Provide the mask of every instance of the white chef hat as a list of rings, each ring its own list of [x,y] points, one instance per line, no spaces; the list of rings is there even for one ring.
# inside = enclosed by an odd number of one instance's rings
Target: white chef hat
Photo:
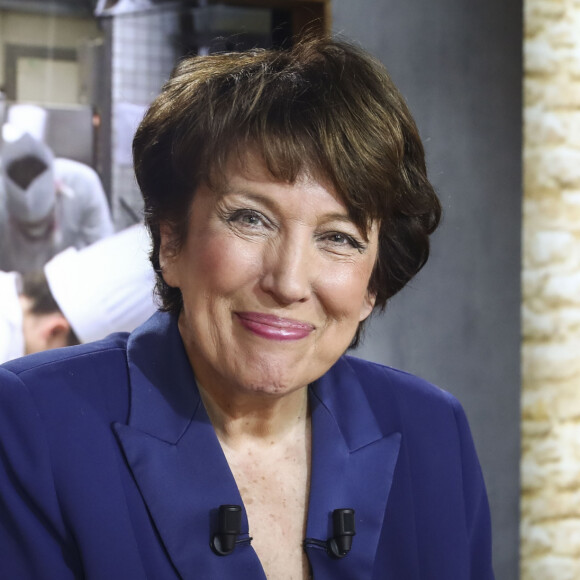
[[[28,133],[39,141],[44,141],[45,139],[48,114],[47,110],[37,105],[26,103],[13,103],[8,109],[6,122],[19,130],[23,133]]]
[[[148,258],[150,242],[144,226],[137,224],[79,250],[70,248],[57,255],[43,267],[53,296],[81,343],[100,339],[114,332],[125,331],[130,332],[153,314],[157,308],[153,297],[154,273]]]
[[[46,218],[53,209],[56,197],[56,191],[53,165],[54,157],[52,151],[47,145],[35,138],[29,133],[23,133],[20,137],[12,141],[5,142],[1,151],[1,169],[5,184],[7,208],[10,216],[23,223],[34,223]],[[14,181],[9,173],[10,165],[24,157],[34,157],[40,160],[45,166],[44,170],[33,178],[31,182],[24,187]]]

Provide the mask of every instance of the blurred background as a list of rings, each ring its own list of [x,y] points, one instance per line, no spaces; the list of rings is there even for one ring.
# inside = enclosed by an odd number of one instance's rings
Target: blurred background
[[[117,232],[141,220],[141,199],[132,174],[130,146],[134,128],[180,56],[260,46],[284,46],[306,29],[343,34],[372,52],[384,63],[410,105],[425,144],[430,175],[444,206],[444,220],[433,240],[432,257],[423,272],[373,320],[357,355],[416,373],[457,395],[467,411],[486,480],[492,509],[495,566],[497,579],[580,579],[580,2],[576,0],[300,0],[0,0],[0,120],[7,120],[14,104],[33,103],[47,111],[44,139],[57,155],[91,165],[100,176]]]

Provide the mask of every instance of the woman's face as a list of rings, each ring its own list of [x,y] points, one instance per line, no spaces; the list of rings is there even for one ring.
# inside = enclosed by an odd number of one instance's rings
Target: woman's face
[[[162,227],[161,264],[165,281],[183,292],[183,306],[179,326],[189,358],[199,382],[209,391],[284,395],[305,386],[325,373],[349,346],[359,323],[371,313],[375,298],[366,291],[377,254],[378,227],[374,224],[365,238],[348,216],[346,208],[328,185],[303,176],[293,184],[274,181],[261,162],[251,156],[246,168],[230,165],[222,191],[214,191],[201,185],[194,195],[186,241],[179,251],[171,252],[170,230]]]

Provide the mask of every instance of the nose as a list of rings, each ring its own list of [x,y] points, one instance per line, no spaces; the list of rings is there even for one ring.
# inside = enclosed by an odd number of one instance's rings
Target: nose
[[[312,293],[315,271],[314,257],[308,241],[295,239],[280,238],[275,246],[270,248],[265,252],[261,282],[261,289],[273,297],[280,305],[287,305],[308,300]]]

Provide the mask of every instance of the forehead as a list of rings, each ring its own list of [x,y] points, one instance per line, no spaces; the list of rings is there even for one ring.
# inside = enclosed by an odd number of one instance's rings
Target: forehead
[[[358,220],[354,219],[352,210],[347,199],[339,192],[330,178],[321,171],[311,167],[305,162],[295,174],[286,172],[278,167],[269,167],[263,156],[251,148],[245,152],[237,152],[230,154],[223,165],[214,167],[207,181],[211,189],[220,194],[231,193],[238,190],[244,185],[248,186],[251,184],[258,189],[266,189],[270,186],[276,186],[289,189],[294,188],[306,190],[323,189],[331,196],[335,203],[341,206],[346,214],[358,224]]]
[[[293,159],[291,164],[279,159],[274,159],[269,163],[266,158],[260,151],[259,147],[250,145],[248,146],[238,143],[232,145],[225,155],[217,158],[210,169],[208,180],[215,190],[221,190],[226,188],[228,183],[237,177],[243,177],[250,180],[261,181],[293,183],[299,179],[312,173],[307,168],[306,163],[298,162]]]
[[[234,183],[240,181],[254,182],[257,184],[270,184],[275,183],[300,186],[310,183],[318,183],[323,186],[335,196],[339,197],[336,193],[334,187],[329,180],[320,176],[316,176],[304,166],[295,175],[289,176],[280,171],[275,168],[270,168],[262,156],[252,151],[241,155],[231,155],[228,159],[222,171],[222,181],[225,186],[221,189],[226,189]]]
[[[297,203],[301,204],[300,209],[319,213],[332,212],[349,218],[348,208],[330,181],[314,177],[311,173],[304,171],[300,172],[293,180],[282,179],[271,172],[261,157],[250,154],[241,159],[232,159],[220,176],[217,183],[213,183],[210,187],[218,196],[222,197],[235,195],[249,197],[258,201],[262,201],[267,205],[279,205],[281,209]]]

